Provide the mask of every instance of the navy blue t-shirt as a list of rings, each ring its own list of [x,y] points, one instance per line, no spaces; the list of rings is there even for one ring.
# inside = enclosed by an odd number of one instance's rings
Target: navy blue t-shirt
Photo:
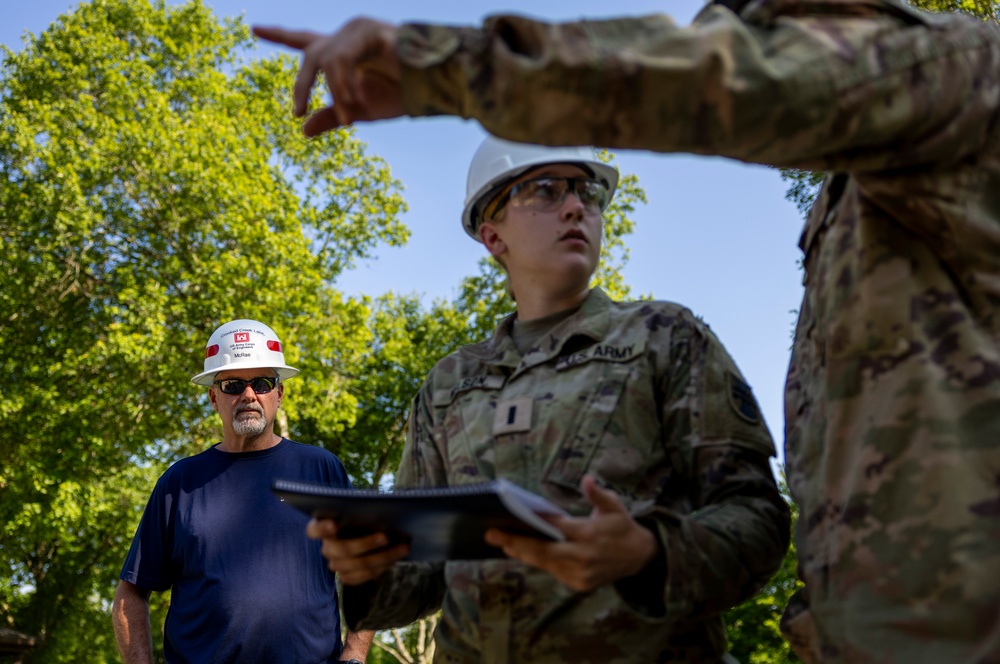
[[[167,662],[300,662],[312,664],[338,660],[342,646],[334,576],[320,553],[320,543],[305,537],[306,515],[282,503],[269,489],[276,478],[343,486],[351,485],[340,459],[323,449],[283,439],[277,446],[257,452],[227,453],[213,448],[175,463],[160,477],[150,498],[119,577],[143,589],[155,591],[173,590],[164,632]]]

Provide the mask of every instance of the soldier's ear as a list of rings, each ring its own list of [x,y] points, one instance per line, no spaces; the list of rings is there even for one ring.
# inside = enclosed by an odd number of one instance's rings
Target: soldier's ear
[[[495,225],[491,222],[485,221],[479,226],[479,235],[481,240],[491,255],[498,258],[508,251],[506,245]]]

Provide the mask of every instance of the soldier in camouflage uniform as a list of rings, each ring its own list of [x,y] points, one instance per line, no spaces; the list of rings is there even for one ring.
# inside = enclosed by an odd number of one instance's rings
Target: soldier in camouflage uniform
[[[549,25],[514,16],[494,16],[481,29],[355,21],[330,37],[265,28],[259,34],[305,50],[295,107],[302,114],[316,70],[325,70],[336,103],[312,116],[304,127],[310,135],[355,120],[442,114],[476,118],[491,132],[511,139],[723,155],[751,162],[830,171],[803,231],[805,288],[786,387],[786,457],[790,488],[802,511],[796,538],[804,587],[786,610],[782,626],[799,654],[809,662],[1000,663],[1000,266],[1000,37],[997,26],[959,15],[929,15],[892,0],[733,0],[707,6],[686,29],[661,16]]]
[[[407,440],[396,479],[396,489],[466,485],[503,477],[558,504],[573,516],[555,519],[568,541],[552,542],[489,530],[486,541],[502,548],[511,559],[433,563],[395,562],[409,550],[403,545],[385,551],[383,535],[353,540],[338,540],[333,522],[312,522],[310,534],[325,537],[324,553],[345,584],[345,616],[349,625],[375,629],[405,625],[443,608],[435,638],[438,662],[730,662],[721,612],[752,596],[777,569],[789,544],[789,511],[777,488],[768,461],[775,449],[751,391],[720,342],[689,310],[670,302],[615,302],[589,284],[600,255],[603,210],[618,178],[616,170],[598,161],[591,148],[544,149],[488,138],[474,159],[464,225],[505,266],[519,306],[488,341],[463,348],[438,362],[412,403]]]
[[[316,70],[325,71],[335,103],[311,117],[304,128],[310,135],[357,119],[446,114],[478,119],[490,132],[510,139],[698,153],[829,172],[801,236],[806,282],[786,388],[786,459],[790,489],[802,509],[796,539],[804,588],[788,607],[782,625],[797,652],[809,662],[1000,663],[1000,70],[1000,37],[997,26],[959,15],[930,15],[893,0],[732,0],[708,5],[686,29],[661,16],[551,25],[512,16],[494,16],[479,29],[355,20],[333,36],[261,28],[260,35],[306,50],[295,94],[297,111],[303,114]]]

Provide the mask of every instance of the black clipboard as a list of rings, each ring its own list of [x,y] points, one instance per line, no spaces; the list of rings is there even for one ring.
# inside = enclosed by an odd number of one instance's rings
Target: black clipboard
[[[565,511],[549,501],[504,479],[477,484],[386,492],[331,487],[323,485],[276,479],[271,489],[284,502],[313,517],[335,519],[344,538],[357,537],[376,532],[385,532],[390,538],[390,547],[403,541],[410,545],[409,561],[470,560],[506,557],[501,550],[484,542],[484,532],[490,527],[555,541],[565,540],[563,533],[539,515],[566,515]]]

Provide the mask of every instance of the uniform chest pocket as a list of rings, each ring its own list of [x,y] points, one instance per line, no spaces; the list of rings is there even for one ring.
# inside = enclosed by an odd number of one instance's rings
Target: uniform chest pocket
[[[484,481],[496,477],[493,444],[491,428],[498,399],[506,381],[505,377],[497,375],[486,375],[465,379],[450,389],[437,390],[433,396],[433,407],[440,413],[436,418],[441,422],[446,440],[446,448],[441,452],[447,463],[450,483],[455,484]]]
[[[549,421],[547,430],[542,433],[543,439],[558,441],[547,462],[542,480],[578,492],[581,480],[589,470],[600,475],[603,480],[623,488],[632,488],[642,476],[645,463],[645,455],[632,444],[627,435],[613,436],[616,416],[620,411],[635,370],[636,361],[622,362],[591,360],[585,365],[567,369],[564,379],[570,379],[580,388],[558,405],[560,413]]]

